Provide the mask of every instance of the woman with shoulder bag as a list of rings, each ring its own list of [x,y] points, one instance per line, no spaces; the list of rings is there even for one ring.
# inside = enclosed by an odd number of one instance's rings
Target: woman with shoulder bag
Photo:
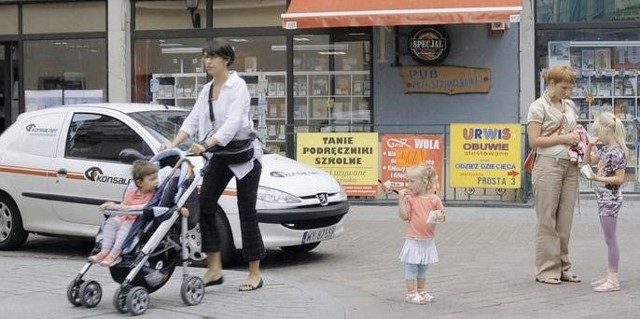
[[[572,274],[568,249],[575,205],[578,193],[578,166],[570,161],[569,148],[580,141],[580,136],[573,130],[577,123],[577,113],[574,103],[568,98],[575,82],[574,70],[568,66],[556,66],[549,69],[545,77],[547,89],[543,95],[531,104],[528,113],[528,139],[532,148],[537,148],[537,156],[532,173],[533,192],[535,199],[535,210],[538,218],[535,245],[535,279],[539,282],[549,284],[559,284],[563,281],[572,282],[581,282],[580,278]]]
[[[234,62],[235,54],[230,44],[221,39],[214,39],[205,43],[202,58],[207,71],[214,79],[206,84],[200,93],[192,110],[183,123],[177,135],[169,145],[163,145],[161,149],[176,147],[188,137],[196,135],[201,142],[191,145],[191,152],[198,155],[207,152],[214,153],[205,168],[200,196],[201,215],[200,220],[202,235],[203,251],[207,253],[207,271],[202,278],[206,286],[223,284],[219,231],[216,226],[217,202],[230,180],[235,176],[237,187],[237,200],[242,233],[243,259],[249,263],[249,276],[238,290],[247,291],[262,288],[263,282],[260,272],[260,260],[266,256],[266,252],[258,225],[256,210],[257,192],[262,169],[261,160],[263,152],[261,144],[255,137],[249,114],[250,108],[250,95],[245,81],[234,71],[230,71],[229,66]]]

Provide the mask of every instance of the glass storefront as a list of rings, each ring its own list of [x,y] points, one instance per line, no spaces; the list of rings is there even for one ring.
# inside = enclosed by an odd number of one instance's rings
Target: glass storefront
[[[102,102],[106,100],[107,74],[106,40],[102,39],[64,39],[62,40],[46,40],[24,41],[24,79],[25,111],[29,111],[56,105],[95,102]]]
[[[0,4],[0,101],[0,116],[4,116],[4,127],[12,123],[19,113],[44,108],[55,105],[88,102],[102,102],[107,100],[107,1],[94,0],[94,1],[15,1]]]
[[[640,17],[640,1],[634,0],[611,0],[607,1],[597,0],[536,0],[536,21],[539,23],[553,23],[574,22],[597,21],[609,21],[638,20]]]
[[[631,24],[618,24],[613,28],[610,21],[640,19],[640,1],[617,0],[613,1],[578,1],[538,0],[536,4],[536,56],[537,92],[541,95],[545,91],[543,76],[546,69],[557,64],[571,65],[576,71],[577,81],[571,97],[578,109],[579,122],[593,134],[592,127],[594,117],[601,112],[611,112],[621,119],[625,127],[625,138],[630,151],[626,173],[627,182],[622,186],[626,192],[640,192],[640,166],[638,162],[640,150],[640,92],[640,29]],[[586,192],[591,190],[590,182],[581,179],[580,190]]]

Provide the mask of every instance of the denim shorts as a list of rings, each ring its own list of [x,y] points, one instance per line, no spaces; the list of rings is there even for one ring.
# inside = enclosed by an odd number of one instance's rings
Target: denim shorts
[[[427,264],[416,264],[406,263],[405,266],[405,279],[408,280],[421,279],[425,279],[426,277],[426,273],[428,266]]]

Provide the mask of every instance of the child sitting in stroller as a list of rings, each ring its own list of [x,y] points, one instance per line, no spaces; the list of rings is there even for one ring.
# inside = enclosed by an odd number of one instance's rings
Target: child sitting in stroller
[[[122,203],[106,202],[100,206],[101,210],[118,210],[122,211],[135,210],[142,210],[147,203],[151,200],[158,186],[158,167],[152,163],[146,160],[136,160],[133,164],[132,173],[132,177],[136,187],[126,191]],[[96,254],[87,258],[90,262],[99,264],[102,266],[110,267],[118,263],[123,244],[137,216],[123,214],[107,218],[102,227],[102,237],[101,250]]]

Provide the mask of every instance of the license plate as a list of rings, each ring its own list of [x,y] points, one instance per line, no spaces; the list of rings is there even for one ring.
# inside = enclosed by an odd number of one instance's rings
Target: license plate
[[[331,227],[327,227],[320,229],[305,232],[302,239],[302,244],[313,243],[311,242],[316,242],[328,239],[333,238],[336,226],[329,226]]]

